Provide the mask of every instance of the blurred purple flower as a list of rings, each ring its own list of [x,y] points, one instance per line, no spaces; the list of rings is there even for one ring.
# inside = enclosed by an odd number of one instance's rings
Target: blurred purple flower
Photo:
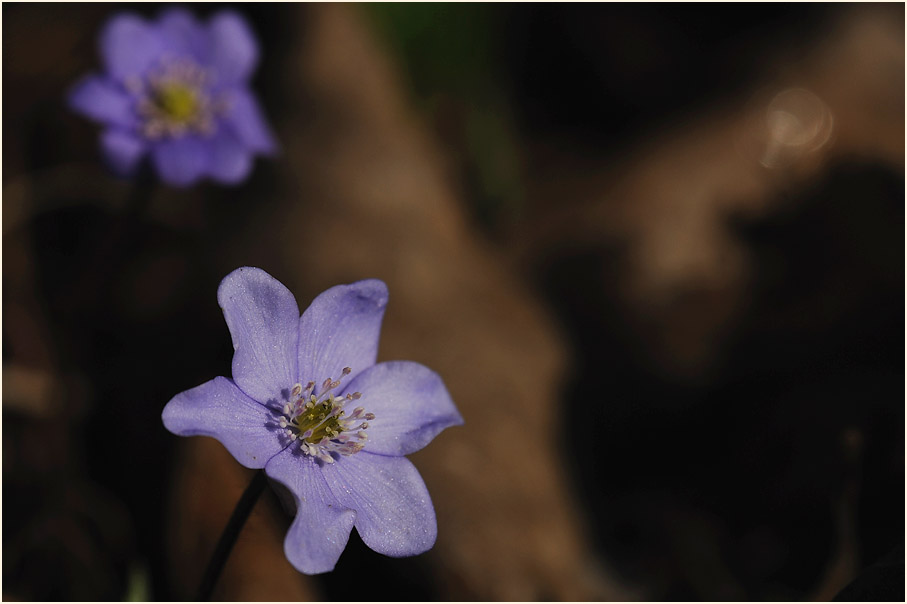
[[[436,516],[427,490],[416,468],[403,456],[421,449],[445,428],[464,422],[438,375],[420,364],[403,360],[375,364],[381,323],[389,292],[380,280],[367,280],[331,288],[318,296],[300,318],[295,298],[287,288],[261,269],[246,267],[235,270],[222,281],[217,294],[236,350],[232,362],[233,381],[222,376],[175,396],[162,411],[164,426],[180,436],[203,435],[217,438],[244,467],[263,468],[266,474],[289,488],[298,509],[283,545],[288,559],[300,571],[311,574],[332,571],[346,544],[353,525],[371,549],[393,557],[415,555],[431,548],[436,538]]]
[[[149,153],[161,180],[176,186],[189,186],[205,176],[224,184],[240,183],[249,175],[254,154],[274,154],[276,144],[256,99],[247,86],[257,64],[259,52],[256,40],[247,23],[237,13],[226,11],[216,13],[205,25],[184,9],[168,9],[152,23],[134,14],[120,14],[110,19],[102,30],[99,43],[105,73],[88,75],[75,85],[68,95],[69,105],[76,111],[105,125],[100,144],[105,159],[116,172],[126,175],[132,173],[145,155]]]

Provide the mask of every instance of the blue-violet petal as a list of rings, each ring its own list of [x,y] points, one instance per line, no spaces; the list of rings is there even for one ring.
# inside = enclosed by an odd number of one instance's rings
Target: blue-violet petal
[[[258,46],[254,35],[243,18],[231,11],[223,11],[213,16],[209,25],[210,53],[210,65],[215,69],[215,76],[219,84],[245,83],[254,71],[258,61]]]
[[[282,406],[286,401],[286,396],[298,380],[297,361],[299,312],[295,298],[283,284],[261,269],[244,266],[232,272],[223,280],[218,290],[218,299],[231,334],[235,352],[232,364],[233,377],[238,386],[253,399],[265,403],[275,402]]]
[[[101,135],[101,148],[106,162],[116,173],[125,176],[134,172],[139,162],[147,151],[146,143],[129,132],[114,128],[109,128]]]
[[[277,150],[276,140],[269,127],[258,102],[254,95],[245,89],[237,88],[228,92],[226,97],[228,110],[224,118],[224,122],[248,148],[258,153],[267,154],[274,154]]]
[[[302,380],[316,382],[316,393],[320,391],[321,382],[330,377],[337,381],[345,367],[353,369],[349,379],[376,363],[381,324],[388,298],[387,287],[381,280],[369,279],[346,285],[341,285],[328,289],[317,297],[303,314],[299,323],[299,372]]]
[[[153,27],[142,18],[134,14],[121,14],[111,19],[105,26],[100,35],[100,51],[108,73],[122,82],[128,82],[142,76],[147,70],[155,65],[165,50],[160,37]]]
[[[200,64],[205,66],[210,60],[210,43],[207,28],[197,20],[191,12],[181,7],[170,7],[161,12],[157,20],[158,28],[164,44],[170,53],[180,56],[187,56],[192,58]]]
[[[393,557],[409,556],[425,552],[433,546],[437,535],[436,517],[426,486],[413,464],[403,457],[387,457],[363,451],[334,463],[322,466],[322,472],[331,490],[342,505],[356,511],[355,527],[366,544],[375,551]]]
[[[234,134],[222,129],[212,137],[211,156],[209,170],[211,176],[214,180],[223,184],[238,184],[247,178],[251,170],[253,162],[251,151],[237,140]]]
[[[167,139],[157,143],[152,148],[152,155],[156,169],[162,180],[173,186],[184,187],[194,184],[207,172],[210,164],[211,146],[209,141],[201,139],[195,136],[186,136],[182,138]]]
[[[395,361],[377,364],[361,373],[347,386],[346,392],[362,392],[362,397],[358,403],[375,415],[375,419],[369,421],[368,438],[365,451],[392,456],[408,455],[424,447],[439,433],[446,428],[456,425],[462,425],[463,421],[439,375],[421,364],[407,361]]]
[[[175,396],[165,407],[162,416],[164,425],[169,431],[182,436],[203,435],[213,437],[224,445],[239,463],[249,468],[263,468],[270,458],[284,447],[279,438],[273,414],[261,404],[251,399],[229,380],[223,377],[217,378]]]
[[[272,458],[264,469],[268,476],[284,484],[293,495],[297,507],[296,516],[285,538],[284,547],[287,558],[301,572],[311,574],[327,572],[333,569],[347,543],[355,518],[353,511],[342,506],[327,486],[318,464],[313,457],[305,455],[296,447],[291,446]]]
[[[133,101],[123,89],[106,78],[95,75],[91,75],[80,80],[70,91],[68,97],[69,106],[77,112],[97,122],[128,128],[136,127],[137,121],[134,111]]]

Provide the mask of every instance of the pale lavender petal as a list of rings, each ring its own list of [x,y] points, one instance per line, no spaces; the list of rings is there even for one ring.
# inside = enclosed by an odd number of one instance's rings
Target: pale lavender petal
[[[190,56],[201,64],[206,64],[209,57],[209,43],[207,30],[195,17],[191,12],[181,7],[173,7],[167,9],[160,14],[157,20],[158,28],[165,48],[171,53]]]
[[[168,139],[155,144],[152,150],[152,155],[156,169],[162,180],[174,186],[183,187],[196,183],[206,172],[210,164],[211,148],[210,141],[193,136],[184,136],[180,138]]]
[[[212,16],[209,25],[210,53],[210,66],[214,68],[215,76],[219,84],[233,84],[247,81],[254,71],[258,61],[258,45],[253,33],[244,19],[234,12],[230,11],[224,11]]]
[[[273,414],[262,405],[248,397],[227,378],[218,377],[199,386],[176,395],[165,407],[162,414],[163,423],[168,430],[180,436],[203,435],[213,437],[223,444],[239,463],[248,468],[263,468],[270,458],[283,449]]]
[[[226,124],[247,147],[253,151],[264,154],[274,154],[277,150],[277,144],[257,100],[252,93],[245,89],[237,88],[228,92],[226,97],[228,110],[224,118]]]
[[[336,286],[320,294],[304,312],[299,323],[299,372],[303,381],[314,381],[319,386],[327,378],[339,379],[345,366],[352,369],[351,379],[360,372],[374,365],[377,355],[380,328],[388,298],[387,286],[381,280],[369,279],[346,285]]]
[[[278,401],[282,405],[286,394],[297,382],[297,354],[299,312],[294,296],[285,286],[261,269],[244,266],[232,272],[222,281],[218,290],[218,299],[231,334],[235,352],[232,364],[233,377],[238,386],[253,399],[262,402]]]
[[[136,117],[133,107],[133,102],[127,93],[109,80],[92,74],[82,79],[69,91],[68,100],[69,106],[75,111],[98,122],[129,128],[136,124]]]
[[[436,518],[430,497],[423,481],[415,467],[405,457],[388,457],[363,451],[322,466],[322,473],[332,492],[342,505],[356,511],[355,527],[366,544],[376,552],[395,557],[414,555],[427,551],[434,544],[437,533]]]
[[[214,137],[211,142],[211,157],[209,172],[214,180],[224,184],[236,184],[244,180],[250,173],[252,166],[252,154],[245,146],[240,143],[232,133],[226,131],[222,128]]]
[[[350,383],[345,392],[361,392],[361,399],[356,403],[375,415],[375,419],[368,422],[366,452],[396,456],[407,455],[424,447],[439,433],[447,427],[463,424],[463,420],[455,406],[439,375],[426,367],[414,362],[396,361],[378,364],[362,372]]]
[[[147,151],[147,147],[144,141],[130,133],[119,129],[108,129],[101,136],[101,146],[104,157],[109,166],[117,173],[121,175],[128,175],[134,172],[139,162]]]
[[[121,14],[108,21],[100,35],[100,49],[108,74],[125,82],[142,75],[160,58],[164,48],[160,37],[154,27],[136,14]]]
[[[296,516],[285,538],[284,548],[287,558],[301,572],[311,574],[327,572],[333,569],[347,543],[356,516],[352,510],[344,508],[330,491],[314,458],[301,453],[298,446],[291,446],[268,461],[265,471],[268,476],[284,484],[293,494],[297,508]]]

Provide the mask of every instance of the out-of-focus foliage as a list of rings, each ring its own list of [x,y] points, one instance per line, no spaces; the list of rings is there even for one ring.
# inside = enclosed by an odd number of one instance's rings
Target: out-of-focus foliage
[[[404,65],[404,80],[416,105],[457,153],[462,173],[472,194],[467,197],[478,220],[487,228],[495,228],[501,220],[508,222],[520,218],[524,193],[520,167],[522,162],[510,98],[511,84],[504,63],[507,40],[501,33],[508,12],[497,4],[475,3],[413,3],[408,5],[397,3],[371,3],[359,5],[373,23],[394,57]]]

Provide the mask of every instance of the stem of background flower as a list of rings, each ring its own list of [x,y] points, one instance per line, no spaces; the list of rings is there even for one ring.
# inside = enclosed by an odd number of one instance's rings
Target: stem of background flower
[[[141,219],[146,212],[154,192],[156,181],[147,169],[137,174],[124,204],[122,212],[112,217],[110,228],[95,248],[90,260],[86,263],[87,271],[74,285],[74,291],[67,297],[77,306],[93,307],[99,300],[108,299],[116,278],[121,277],[123,269],[130,256],[129,252],[137,247],[134,243],[140,232]]]
[[[258,470],[250,483],[240,498],[219,540],[206,569],[198,590],[196,601],[209,601],[216,583],[236,541],[249,515],[268,482],[264,471]]]

